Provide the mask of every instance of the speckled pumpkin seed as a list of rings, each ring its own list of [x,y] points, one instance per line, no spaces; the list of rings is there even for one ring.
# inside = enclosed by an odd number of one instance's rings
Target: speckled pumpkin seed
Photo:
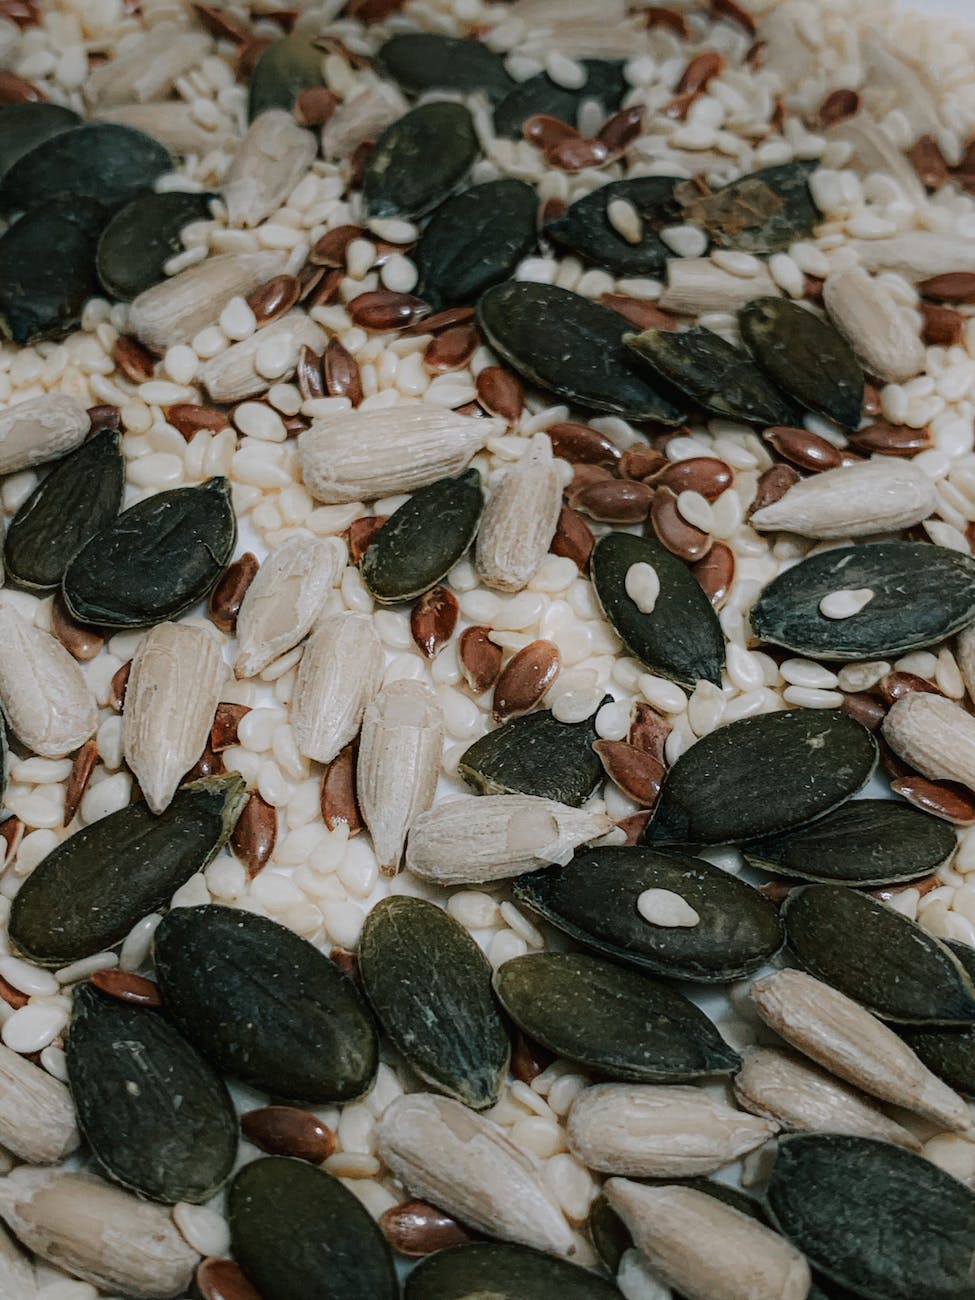
[[[176,617],[206,595],[230,561],[236,538],[236,523],[227,479],[217,476],[196,487],[177,488],[154,495],[135,504],[90,539],[75,556],[65,572],[62,589],[69,612],[82,622],[115,628],[153,625]]]
[[[3,109],[0,125],[0,183],[8,171],[18,159],[46,140],[70,130],[81,123],[77,112],[61,105],[46,102],[7,104]]]
[[[497,1102],[508,1068],[510,1043],[491,994],[491,969],[483,953],[464,928],[439,907],[423,899],[395,895],[383,900],[367,916],[357,952],[363,987],[386,1035],[425,1084],[479,1111]]]
[[[117,212],[102,232],[97,248],[97,272],[102,285],[112,297],[127,301],[164,279],[164,264],[184,248],[179,233],[189,222],[209,219],[210,194],[175,191],[141,195]]]
[[[251,121],[269,109],[293,110],[298,94],[305,89],[320,87],[323,83],[322,67],[323,57],[322,51],[303,35],[293,34],[269,45],[260,55],[250,76],[248,114]]]
[[[498,1242],[483,1242],[440,1250],[413,1270],[406,1281],[405,1300],[472,1300],[489,1294],[492,1300],[601,1300],[612,1300],[620,1294],[612,1283],[581,1267],[524,1246]]]
[[[809,823],[843,803],[867,782],[877,761],[877,745],[868,730],[839,711],[792,709],[735,721],[700,739],[671,767],[647,831],[649,844],[740,842],[774,834]]]
[[[548,867],[514,881],[514,896],[580,945],[653,974],[705,982],[739,979],[771,960],[785,938],[776,910],[754,887],[701,859],[682,854],[627,847],[599,847],[580,850],[568,864]],[[671,927],[649,924],[636,908],[639,895],[651,888],[667,890],[683,898],[701,919],[692,927]]]
[[[627,89],[621,60],[583,59],[578,61],[587,74],[585,83],[579,89],[570,89],[552,80],[544,71],[515,85],[494,110],[494,130],[500,137],[520,138],[524,121],[533,115],[546,114],[575,126],[581,105],[586,101],[595,101],[600,104],[605,118],[618,108]]]
[[[460,186],[478,155],[479,148],[472,118],[463,105],[447,102],[431,102],[415,108],[388,126],[377,141],[369,157],[363,176],[362,191],[366,211],[370,217],[399,217],[411,220],[425,215],[438,206]]]
[[[658,276],[673,253],[659,237],[660,229],[679,223],[679,209],[674,198],[675,177],[653,176],[616,181],[598,188],[572,204],[564,213],[545,225],[544,233],[556,243],[618,277]],[[621,200],[629,203],[637,211],[642,232],[640,239],[634,243],[627,240],[609,220],[608,205]]]
[[[815,165],[807,162],[793,162],[763,169],[740,178],[703,197],[693,183],[680,187],[677,196],[683,212],[683,221],[706,231],[712,243],[717,247],[736,249],[759,255],[770,254],[786,249],[793,242],[809,236],[821,218],[809,190],[808,179]]]
[[[458,764],[458,774],[470,787],[482,794],[527,794],[551,799],[578,808],[596,791],[602,779],[602,767],[591,747],[598,737],[594,727],[595,715],[579,723],[562,723],[549,710],[539,710],[507,721],[475,742],[465,751]]]
[[[975,1026],[950,1026],[925,1025],[898,1027],[898,1032],[927,1068],[955,1090],[969,1097],[975,1095]],[[958,960],[971,980],[975,981],[975,949],[964,943],[946,940],[945,944]]]
[[[122,1003],[99,992],[90,984],[82,984],[75,992],[67,1051],[68,1080],[80,1127],[97,1160],[113,1180],[151,1199],[171,1204],[181,1201],[199,1203],[210,1199],[230,1175],[238,1147],[237,1117],[225,1085],[206,1062],[158,1011]]]
[[[98,291],[95,267],[97,239],[106,217],[106,211],[97,201],[81,196],[46,198],[40,207],[14,221],[0,237],[0,333],[20,346],[65,336],[79,324],[85,302]]]
[[[313,945],[268,918],[226,907],[209,905],[171,910],[156,931],[154,945],[157,975],[167,1010],[177,1027],[218,1069],[251,1087],[297,1102],[320,1103],[342,1101],[361,1095],[370,1085],[378,1065],[377,1036],[365,1004],[351,981]]]
[[[501,99],[516,85],[505,69],[503,59],[482,42],[425,32],[412,32],[393,36],[380,47],[377,56],[378,69],[395,82],[408,94],[421,95],[430,90],[449,91],[462,95],[483,92],[492,102]]]

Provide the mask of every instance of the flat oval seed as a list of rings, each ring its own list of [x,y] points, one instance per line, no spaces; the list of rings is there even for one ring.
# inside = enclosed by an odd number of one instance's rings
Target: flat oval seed
[[[247,1112],[241,1116],[241,1129],[245,1138],[269,1154],[297,1158],[319,1165],[333,1153],[336,1143],[335,1134],[310,1111],[284,1106],[270,1106]]]
[[[500,1242],[486,1242],[469,1245],[456,1245],[437,1253],[416,1267],[406,1279],[404,1300],[471,1300],[479,1294],[490,1295],[492,1300],[611,1300],[619,1294],[613,1284],[588,1270],[524,1246]]]
[[[245,596],[259,569],[257,558],[252,552],[246,552],[230,564],[211,591],[208,603],[208,613],[211,620],[220,631],[230,634],[235,633],[237,616]]]
[[[618,277],[656,276],[663,271],[671,252],[659,236],[660,230],[677,222],[680,212],[675,200],[675,177],[655,176],[616,181],[597,189],[572,203],[567,210],[544,227],[545,234],[559,245]],[[632,241],[615,226],[609,209],[622,202],[628,204],[638,219],[639,237]]]
[[[482,43],[439,34],[411,32],[394,36],[385,42],[378,51],[377,60],[383,72],[411,95],[421,95],[430,90],[450,91],[465,95],[480,91],[493,101],[506,95],[514,84],[504,67],[501,57]]]
[[[968,1097],[975,1095],[975,1027],[923,1025],[898,1027],[898,1032],[927,1068],[952,1088]],[[962,965],[970,979],[975,980],[975,953],[970,945],[948,940],[946,945]]]
[[[369,157],[363,176],[362,189],[366,212],[371,218],[399,217],[411,220],[425,215],[437,207],[461,184],[477,156],[478,144],[471,113],[459,103],[432,102],[415,108],[387,127],[377,141]]]
[[[228,1259],[213,1257],[208,1257],[202,1261],[196,1273],[195,1282],[203,1300],[262,1300],[258,1293],[247,1280],[238,1264]]]
[[[211,194],[177,191],[142,194],[117,212],[102,232],[98,243],[97,270],[102,285],[108,294],[123,301],[129,301],[165,278],[165,263],[183,250],[181,231],[188,223],[209,219]]]
[[[393,1249],[399,1254],[412,1258],[420,1258],[472,1240],[471,1234],[449,1215],[422,1200],[412,1199],[400,1203],[385,1211],[378,1222]]]
[[[291,112],[301,91],[322,86],[322,52],[304,35],[294,34],[267,45],[257,60],[250,77],[249,96],[249,121],[253,120],[269,109],[281,109]]]
[[[521,717],[511,718],[472,744],[463,754],[458,764],[458,775],[477,792],[484,794],[522,793],[552,799],[578,808],[596,791],[603,769],[592,747],[597,740],[593,716],[579,723],[561,723],[549,710],[539,710]]]
[[[531,642],[511,658],[498,678],[494,693],[493,713],[496,721],[530,712],[540,701],[557,677],[561,666],[561,656],[555,643],[542,639]]]
[[[91,977],[91,983],[102,992],[111,997],[123,1002],[146,1007],[158,1007],[162,1005],[162,998],[157,984],[153,981],[130,972],[117,969],[109,969],[94,972]]]
[[[98,291],[95,264],[97,239],[105,218],[105,210],[97,201],[78,195],[51,198],[13,222],[0,237],[0,333],[20,345],[64,337],[79,324],[85,302]]]

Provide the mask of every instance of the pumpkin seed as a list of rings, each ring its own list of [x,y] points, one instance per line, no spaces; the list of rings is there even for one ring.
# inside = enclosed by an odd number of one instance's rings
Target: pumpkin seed
[[[411,220],[425,215],[437,207],[461,185],[480,151],[473,121],[467,109],[458,103],[432,102],[415,108],[391,124],[380,136],[368,159],[363,176],[362,190],[365,209],[370,217],[400,217]]]
[[[738,311],[738,320],[742,339],[760,366],[774,383],[803,407],[827,418],[845,428],[855,429],[860,424],[864,391],[864,376],[860,364],[850,346],[832,325],[793,301],[779,298],[759,298]]]
[[[174,1204],[180,1201],[199,1203],[212,1197],[231,1173],[238,1146],[238,1126],[235,1110],[223,1082],[160,1013],[110,998],[86,983],[75,991],[67,1054],[68,1079],[80,1127],[101,1167],[117,1182],[153,1200]]]
[[[0,333],[20,345],[63,337],[79,324],[84,303],[97,291],[95,259],[98,236],[106,217],[106,211],[94,200],[78,196],[47,199],[41,208],[16,219],[0,237]]]
[[[670,425],[682,422],[684,413],[655,390],[640,372],[621,341],[627,325],[623,318],[606,307],[553,285],[510,281],[488,290],[478,302],[477,315],[480,331],[500,357],[528,380],[583,407],[619,414],[629,418],[653,420]]]
[[[659,237],[660,229],[679,223],[680,217],[674,194],[677,178],[665,176],[651,176],[612,182],[595,190],[572,203],[565,212],[545,225],[543,233],[559,245],[618,277],[659,276],[673,253]],[[608,214],[609,203],[624,199],[637,211],[642,227],[642,236],[637,243],[630,243],[611,223]]]
[[[505,179],[479,184],[448,200],[435,213],[420,238],[412,256],[419,270],[418,294],[435,309],[475,302],[486,289],[512,276],[518,263],[535,247],[537,199],[533,188],[521,180]]]
[[[0,805],[2,805],[6,792],[9,774],[9,750],[5,720],[0,713]],[[1,866],[4,859],[0,859]]]
[[[668,986],[601,959],[580,954],[540,952],[507,960],[494,975],[494,987],[505,1011],[525,1033],[558,1056],[574,1061],[608,1078],[645,1083],[670,1083],[729,1074],[741,1069],[741,1059],[721,1037],[713,1024],[690,1000]]]
[[[494,1300],[603,1300],[618,1300],[619,1293],[613,1284],[589,1271],[550,1255],[512,1243],[485,1242],[452,1247],[438,1252],[420,1263],[406,1279],[404,1300],[482,1300],[489,1295]]]
[[[704,737],[682,754],[667,776],[647,832],[650,843],[733,843],[768,836],[809,823],[849,799],[870,778],[878,757],[875,740],[863,726],[839,711],[794,709],[738,720]]]
[[[724,640],[718,617],[702,588],[686,565],[657,541],[621,532],[610,532],[598,541],[591,558],[591,574],[593,585],[602,610],[628,649],[651,672],[692,687],[700,679],[719,685],[724,659]],[[652,566],[661,586],[651,613],[644,613],[627,593],[626,580],[632,566],[639,563]]]
[[[292,112],[298,95],[302,90],[324,85],[322,71],[323,53],[305,36],[293,34],[269,45],[259,56],[250,77],[248,115],[251,122],[266,110],[276,108]]]
[[[602,767],[591,747],[598,737],[594,725],[595,714],[579,723],[561,723],[549,710],[539,710],[507,721],[469,746],[458,763],[458,775],[472,788],[482,794],[527,794],[549,799],[578,808],[596,791],[602,780]]]
[[[514,881],[514,896],[580,944],[613,959],[657,975],[708,982],[739,979],[769,961],[783,944],[784,936],[776,909],[750,885],[701,859],[671,852],[661,853],[652,849],[608,846],[580,850],[569,864],[550,866]],[[690,927],[668,927],[649,924],[636,909],[639,896],[649,888],[664,889],[679,895],[699,914],[699,923]]]
[[[474,539],[483,507],[483,496],[479,471],[471,469],[453,478],[442,478],[416,491],[409,500],[392,514],[366,550],[360,567],[363,581],[376,600],[385,605],[415,599],[439,583],[469,548]]]
[[[491,994],[491,968],[482,952],[463,927],[438,906],[420,898],[395,896],[384,899],[367,916],[359,944],[359,969],[366,994],[388,1038],[425,1083],[477,1110],[490,1106],[498,1100],[509,1065],[509,1041]]]
[[[360,994],[339,968],[312,945],[283,926],[264,917],[226,907],[209,905],[171,910],[157,929],[154,942],[156,970],[167,1010],[178,1028],[220,1071],[262,1091],[291,1100],[313,1103],[335,1102],[359,1096],[370,1086],[378,1064],[376,1031]]]
[[[736,249],[755,254],[771,254],[788,248],[790,244],[811,234],[820,217],[809,190],[809,177],[816,163],[800,162],[773,166],[742,177],[703,197],[694,185],[685,185],[678,190],[677,199],[683,211],[682,221],[706,231],[712,243],[718,247]]]
[[[975,1095],[975,1027],[923,1025],[899,1028],[898,1032],[927,1068],[955,1090],[969,1096]],[[945,945],[959,961],[969,978],[975,982],[975,950],[968,944],[945,939]]]
[[[407,94],[420,95],[432,90],[449,91],[464,95],[482,92],[492,101],[502,100],[516,85],[505,69],[503,59],[482,42],[423,32],[396,35],[381,45],[376,57],[379,71],[397,83]]]
[[[788,946],[802,968],[851,997],[881,1018],[906,1023],[963,1023],[975,1020],[975,985],[950,949],[905,916],[859,892],[834,885],[810,884],[791,891],[782,911]]]
[[[73,558],[64,575],[62,591],[70,613],[79,621],[105,627],[141,627],[176,618],[208,593],[230,561],[236,540],[236,522],[227,479],[217,476],[199,486],[178,488],[156,494],[135,504],[91,538]]]
[[[497,135],[509,138],[520,138],[525,118],[538,114],[552,116],[573,126],[577,124],[579,110],[584,102],[595,101],[600,105],[604,118],[617,111],[627,89],[621,60],[582,59],[578,61],[587,74],[586,82],[578,89],[570,89],[554,81],[544,71],[515,85],[496,107],[494,113],[494,129]]]
[[[742,851],[752,864],[777,874],[811,881],[862,887],[886,885],[929,875],[953,854],[957,840],[950,824],[904,804],[885,799],[850,802],[805,828],[746,846]]]
[[[794,1135],[782,1139],[766,1197],[775,1225],[829,1278],[866,1300],[970,1300],[973,1293],[971,1267],[975,1238],[975,1193],[930,1161],[886,1142],[844,1135]]]
[[[755,634],[765,641],[788,647],[800,654],[833,661],[888,659],[938,642],[970,623],[975,615],[975,558],[934,544],[905,541],[883,541],[830,549],[798,562],[763,589],[750,617]],[[869,590],[873,595],[863,608],[848,618],[829,618],[820,613],[820,601],[837,590]]]
[[[77,113],[67,107],[47,102],[29,102],[4,106],[0,117],[0,184],[12,165],[20,158],[46,140],[70,130],[79,124],[81,120]]]
[[[165,263],[184,248],[180,236],[183,227],[191,222],[209,219],[210,194],[173,191],[140,195],[118,211],[102,232],[97,248],[97,268],[99,279],[108,294],[124,301],[131,301],[140,293],[163,280]]]
[[[228,1197],[228,1214],[233,1254],[265,1300],[293,1300],[300,1296],[315,1296],[317,1300],[347,1300],[359,1296],[375,1300],[397,1300],[398,1285],[391,1253],[382,1233],[360,1201],[337,1178],[303,1161],[282,1157],[264,1157],[242,1168],[235,1178]]]
[[[154,816],[144,803],[136,803],[91,823],[60,843],[38,864],[19,892],[10,917],[10,939],[16,950],[39,965],[58,967],[119,944],[138,920],[168,903],[174,891],[211,860],[227,840],[247,799],[243,781],[237,772],[202,779],[183,787],[163,814]]]

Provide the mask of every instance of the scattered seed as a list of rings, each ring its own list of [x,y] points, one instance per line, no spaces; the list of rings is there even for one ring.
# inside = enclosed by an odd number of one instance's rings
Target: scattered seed
[[[91,977],[91,981],[100,991],[117,1000],[139,1006],[150,1007],[158,1007],[162,1005],[162,998],[157,984],[151,980],[127,971],[116,969],[95,971]]]
[[[411,631],[415,644],[428,659],[433,659],[453,634],[459,615],[459,605],[455,597],[448,587],[437,586],[424,594],[416,604],[411,614]]]
[[[347,825],[350,838],[359,833],[364,826],[356,795],[356,771],[357,749],[355,742],[350,742],[325,768],[321,779],[320,805],[323,821],[330,831],[341,824]]]
[[[65,789],[63,825],[69,826],[75,815],[86,790],[98,758],[97,742],[93,739],[89,739],[82,745],[74,759]]]
[[[297,1158],[313,1164],[320,1164],[332,1154],[336,1145],[336,1135],[311,1112],[288,1106],[270,1106],[246,1112],[241,1117],[241,1129],[245,1138],[269,1154]]]
[[[277,811],[256,791],[251,793],[237,821],[230,841],[233,851],[246,867],[249,878],[253,879],[264,868],[272,853],[277,839]]]
[[[548,640],[540,639],[532,642],[514,655],[496,680],[494,692],[493,714],[497,721],[529,713],[537,705],[558,676],[561,664],[561,657],[557,646]]]
[[[238,613],[245,596],[259,569],[257,558],[252,552],[247,552],[230,564],[211,592],[208,604],[208,612],[211,620],[220,631],[230,634],[235,633]]]
[[[418,1199],[411,1199],[400,1203],[385,1211],[379,1219],[379,1224],[390,1245],[398,1254],[411,1258],[419,1258],[474,1240],[473,1235],[453,1218],[429,1203]]]

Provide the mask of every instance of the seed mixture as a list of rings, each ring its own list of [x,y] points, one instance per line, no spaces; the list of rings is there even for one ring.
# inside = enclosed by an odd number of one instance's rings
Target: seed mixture
[[[973,1300],[975,1210],[975,585],[975,36],[864,0],[678,0],[666,7],[619,0],[254,0],[0,0],[0,486],[4,579],[0,609],[0,1300],[460,1300],[478,1295],[537,1300]]]

